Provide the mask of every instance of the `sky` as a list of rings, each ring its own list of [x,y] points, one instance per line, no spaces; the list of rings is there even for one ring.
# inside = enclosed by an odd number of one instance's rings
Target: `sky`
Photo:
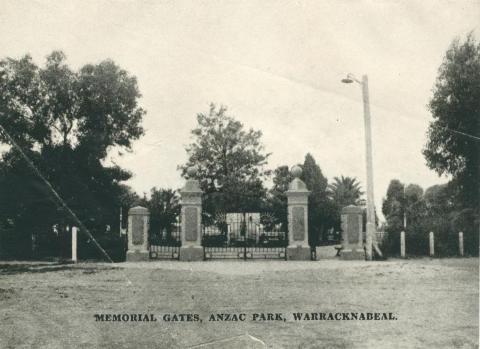
[[[448,181],[428,168],[421,152],[425,143],[428,124],[432,119],[427,107],[438,71],[446,51],[455,37],[464,38],[471,30],[480,39],[480,2],[469,0],[396,1],[392,0],[260,1],[164,1],[86,0],[46,1],[0,0],[0,58],[11,57],[18,58],[28,52],[40,66],[51,51],[62,49],[73,69],[110,58],[137,78],[142,97],[139,103],[147,112],[142,122],[147,134],[134,144],[132,152],[121,155],[112,151],[110,159],[135,174],[128,183],[139,195],[155,186],[159,188],[180,188],[184,183],[176,166],[186,161],[185,145],[192,141],[190,132],[196,125],[196,113],[207,112],[211,102],[228,106],[229,113],[248,127],[261,130],[266,152],[271,153],[268,168],[302,163],[306,154],[311,153],[329,181],[340,175],[357,177],[365,189],[365,152],[362,95],[359,85],[339,82],[348,72],[357,76],[368,75],[372,119],[374,186],[376,207],[380,207],[390,180],[394,178],[426,187]]]

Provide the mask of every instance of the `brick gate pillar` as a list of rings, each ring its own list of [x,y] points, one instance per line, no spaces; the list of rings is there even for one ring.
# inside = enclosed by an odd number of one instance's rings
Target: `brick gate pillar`
[[[342,249],[340,255],[342,259],[357,259],[361,260],[365,259],[365,254],[363,240],[363,221],[362,208],[354,205],[350,205],[343,208],[341,212],[342,245]]]
[[[305,184],[299,177],[302,173],[302,169],[298,166],[294,166],[291,170],[292,175],[295,177],[289,185],[289,189],[286,193],[288,201],[288,230],[289,244],[287,250],[287,255],[289,260],[311,260],[311,253],[308,241],[308,197],[310,193]]]
[[[181,246],[179,259],[183,261],[195,261],[204,259],[203,247],[201,245],[202,236],[201,231],[202,197],[203,193],[197,180],[193,179],[196,174],[196,168],[191,167],[186,171],[189,178],[180,192],[181,196]]]
[[[140,206],[138,206],[130,209],[128,213],[128,249],[126,259],[128,261],[145,261],[149,260],[148,242],[149,222],[150,213],[148,209]]]

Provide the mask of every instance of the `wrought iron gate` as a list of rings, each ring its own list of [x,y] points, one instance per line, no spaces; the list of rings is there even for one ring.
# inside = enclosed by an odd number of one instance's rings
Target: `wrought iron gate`
[[[230,213],[217,216],[213,224],[202,227],[202,242],[205,260],[214,259],[287,259],[287,253],[288,239],[285,224],[276,223],[274,218],[271,214],[265,213]]]
[[[150,239],[149,254],[151,259],[179,259],[181,243],[180,233],[181,231],[181,225],[178,221],[173,224],[169,232],[166,228],[159,234],[152,234]]]

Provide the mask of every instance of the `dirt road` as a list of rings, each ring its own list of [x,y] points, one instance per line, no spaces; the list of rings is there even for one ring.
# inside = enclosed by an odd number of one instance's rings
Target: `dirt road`
[[[247,334],[260,340],[270,348],[478,348],[479,258],[437,259],[393,260],[382,262],[344,261],[332,260],[313,262],[260,261],[253,262],[233,261],[185,263],[178,262],[126,263],[114,265],[86,263],[75,265],[59,265],[47,263],[0,263],[0,348],[188,348],[199,344]],[[392,313],[395,320],[376,320],[328,319],[328,314],[347,313],[365,314],[376,313]],[[295,320],[294,313],[318,314],[314,320]],[[95,315],[114,316],[117,321],[95,321]],[[124,315],[138,314],[137,321],[121,321]],[[220,321],[208,321],[212,315],[230,314],[228,319],[220,317]],[[138,321],[144,314],[158,321]],[[239,320],[239,314],[245,314],[244,321]]]

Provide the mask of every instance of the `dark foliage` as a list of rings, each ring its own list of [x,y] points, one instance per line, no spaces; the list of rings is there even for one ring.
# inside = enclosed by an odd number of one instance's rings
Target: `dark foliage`
[[[0,124],[22,149],[36,168],[90,231],[105,231],[109,225],[111,232],[119,232],[120,226],[118,217],[120,208],[127,209],[135,195],[121,182],[130,178],[131,174],[115,165],[108,166],[105,161],[110,150],[130,149],[132,142],[144,133],[140,123],[144,112],[138,105],[139,92],[135,78],[109,60],[94,65],[88,64],[76,72],[67,67],[63,53],[57,51],[48,56],[44,67],[38,67],[28,55],[18,60],[7,58],[0,62]],[[21,258],[26,254],[46,254],[67,255],[68,235],[65,228],[75,223],[66,211],[61,210],[50,189],[27,164],[19,154],[18,149],[9,144],[6,134],[1,134],[0,141],[11,146],[0,159],[0,236],[11,244],[7,251],[17,253]],[[57,239],[50,239],[54,224],[58,229]],[[34,244],[39,251],[31,251]],[[0,253],[8,253],[3,247]]]
[[[428,104],[434,120],[430,124],[428,132],[428,141],[423,150],[428,166],[440,174],[446,173],[452,175],[458,189],[458,200],[464,208],[473,208],[478,214],[480,198],[480,79],[480,45],[475,39],[473,34],[469,34],[463,43],[458,39],[453,42],[446,53],[443,63],[440,67],[432,98]]]

